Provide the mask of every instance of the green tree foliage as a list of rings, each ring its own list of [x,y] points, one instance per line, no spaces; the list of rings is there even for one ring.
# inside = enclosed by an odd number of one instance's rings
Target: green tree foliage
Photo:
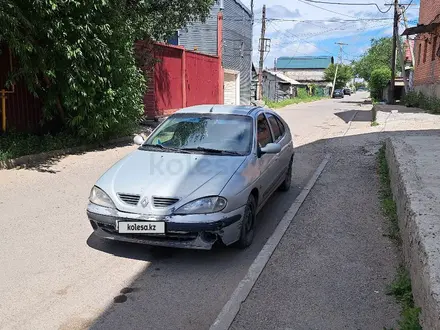
[[[366,88],[366,86],[365,82],[355,82],[354,85],[357,91],[359,88]]]
[[[383,97],[382,93],[384,88],[386,87],[391,78],[391,70],[387,67],[382,67],[376,69],[372,71],[369,84],[371,92],[371,95],[374,99],[379,100]]]
[[[214,0],[14,0],[0,0],[0,42],[6,42],[19,62],[11,76],[11,83],[21,78],[25,79],[30,90],[44,101],[44,120],[58,119],[62,128],[78,136],[90,138],[102,137],[124,129],[133,124],[143,111],[142,96],[146,87],[146,83],[135,56],[134,41],[152,38],[160,40],[194,20],[204,20]]]
[[[337,76],[335,86],[335,88],[339,89],[345,87],[348,82],[354,77],[352,67],[348,65],[339,65],[338,68]],[[335,64],[330,64],[330,66],[326,69],[324,73],[325,77],[325,80],[333,82],[335,74],[336,66]]]
[[[370,81],[371,75],[374,70],[383,67],[388,67],[391,71],[392,47],[392,38],[371,39],[371,46],[368,50],[359,60],[354,62],[354,71],[355,75],[366,80],[366,81]],[[397,63],[397,70],[400,70],[401,66]]]

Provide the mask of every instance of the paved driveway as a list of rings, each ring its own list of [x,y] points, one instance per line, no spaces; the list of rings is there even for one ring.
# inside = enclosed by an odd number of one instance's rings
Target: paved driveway
[[[327,100],[293,106],[280,110],[280,114],[287,120],[294,132],[296,145],[300,147],[296,158],[293,189],[288,194],[276,193],[258,217],[259,224],[256,239],[252,247],[245,251],[230,249],[219,249],[212,251],[192,251],[155,248],[115,242],[104,242],[91,235],[92,230],[86,218],[85,209],[90,188],[98,177],[111,165],[135,148],[129,146],[68,156],[31,169],[9,170],[0,171],[0,222],[1,226],[0,255],[0,329],[80,329],[84,328],[107,329],[133,328],[144,329],[203,329],[209,327],[282,217],[326,153],[325,138],[344,135],[350,127],[348,122],[355,110],[364,109],[359,103],[367,95],[359,93],[342,100]],[[369,128],[367,120],[361,123]]]

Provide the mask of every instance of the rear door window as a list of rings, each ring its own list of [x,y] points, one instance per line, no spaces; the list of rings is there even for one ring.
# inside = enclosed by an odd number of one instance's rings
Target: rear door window
[[[271,132],[269,126],[268,122],[264,114],[260,114],[257,119],[257,138],[260,148],[264,148],[268,143],[272,143],[273,141]]]
[[[277,141],[283,137],[285,131],[284,126],[281,122],[279,118],[272,114],[267,114],[267,117],[268,119],[273,132],[275,141]]]

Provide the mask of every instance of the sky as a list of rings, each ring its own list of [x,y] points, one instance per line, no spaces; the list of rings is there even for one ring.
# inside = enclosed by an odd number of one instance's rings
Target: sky
[[[375,5],[335,5],[307,2],[307,0],[254,0],[254,13],[255,21],[253,35],[253,62],[257,67],[259,62],[258,44],[261,32],[262,7],[266,3],[266,37],[271,39],[270,53],[265,54],[265,67],[273,68],[275,58],[283,56],[316,55],[333,55],[336,61],[339,51],[339,46],[335,42],[342,42],[348,44],[343,47],[343,62],[348,63],[359,58],[369,47],[371,38],[392,37],[393,13],[392,9],[386,13],[381,13]],[[411,3],[406,12],[409,27],[417,24],[420,0],[401,0],[400,3],[405,4]],[[323,1],[345,3],[376,3],[381,11],[386,11],[391,7],[384,4],[393,2],[389,0],[321,0]],[[249,9],[251,0],[241,0]],[[399,28],[399,33],[403,32],[404,28],[403,23]]]

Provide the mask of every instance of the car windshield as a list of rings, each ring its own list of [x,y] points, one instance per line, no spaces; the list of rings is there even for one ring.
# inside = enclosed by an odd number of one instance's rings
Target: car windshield
[[[221,154],[242,155],[249,154],[252,144],[252,118],[248,116],[212,114],[175,114],[167,119],[147,140],[142,146],[142,148],[156,148],[159,150],[168,150],[176,152],[195,152]]]

